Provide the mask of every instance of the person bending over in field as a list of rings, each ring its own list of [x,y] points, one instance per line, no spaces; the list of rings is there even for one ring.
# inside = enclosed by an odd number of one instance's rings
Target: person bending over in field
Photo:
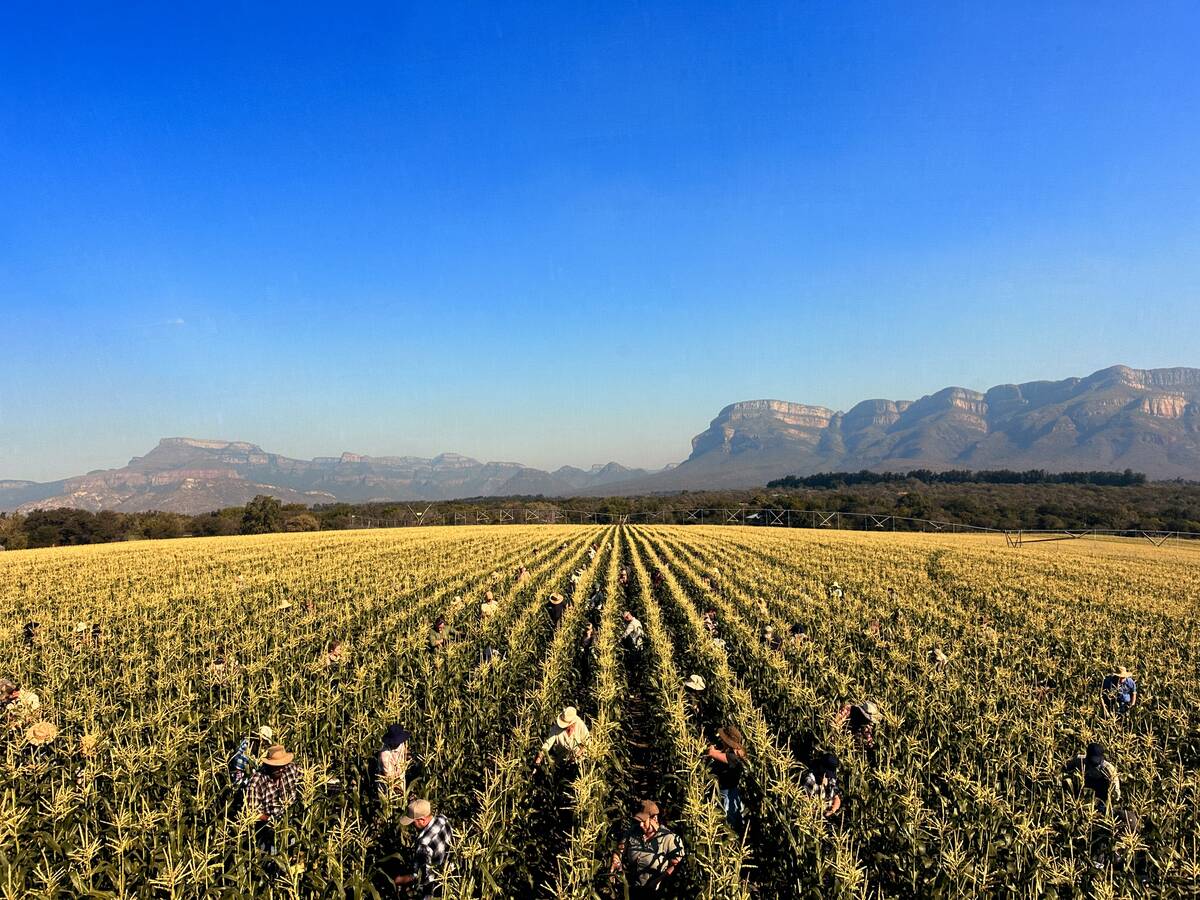
[[[870,700],[857,704],[845,704],[839,711],[835,717],[834,722],[835,727],[849,732],[862,747],[871,748],[874,742],[874,734],[878,721],[880,712],[876,703]]]
[[[633,822],[625,831],[611,859],[610,874],[614,877],[623,871],[627,877],[630,899],[659,897],[659,889],[673,877],[687,854],[681,838],[660,821],[660,809],[654,801],[642,800],[633,815]]]
[[[1089,743],[1085,753],[1079,755],[1065,765],[1064,772],[1068,785],[1077,796],[1086,790],[1092,793],[1101,812],[1106,812],[1108,801],[1119,802],[1121,797],[1119,777],[1115,766],[1106,759],[1103,747],[1097,743]]]
[[[247,791],[250,807],[258,814],[257,841],[260,850],[272,854],[276,853],[274,825],[297,799],[302,778],[300,770],[294,763],[294,754],[287,751],[283,745],[276,744],[269,747],[259,768],[251,775]]]
[[[782,640],[778,637],[775,629],[773,625],[766,625],[763,630],[763,643],[769,650],[777,651],[782,648]]]
[[[630,611],[626,610],[622,613],[622,618],[626,625],[620,640],[627,650],[635,654],[640,654],[644,647],[644,630],[641,622]]]
[[[830,752],[819,757],[810,771],[806,773],[802,782],[802,788],[809,797],[820,801],[822,806],[822,814],[825,819],[831,819],[839,813],[842,807],[842,797],[837,778],[838,758]]]
[[[21,688],[17,682],[10,678],[2,678],[0,682],[0,711],[8,727],[24,727],[40,717],[41,700],[36,693]]]
[[[321,668],[335,668],[341,666],[346,660],[345,648],[343,642],[339,639],[334,639],[330,644],[328,649],[323,655],[320,662]]]
[[[549,616],[552,626],[556,629],[561,622],[565,613],[566,604],[564,596],[559,593],[554,593],[550,595],[547,606]]]
[[[735,725],[729,725],[718,730],[718,741],[716,745],[710,745],[706,751],[706,755],[712,762],[718,782],[721,804],[727,823],[737,832],[742,832],[744,825],[744,807],[740,793],[740,781],[746,765],[747,759],[742,733]]]
[[[545,759],[557,750],[562,752],[568,762],[577,763],[583,758],[590,733],[586,724],[572,705],[563,709],[555,723],[555,727],[543,743],[533,765],[535,773]]]
[[[1137,702],[1137,686],[1132,673],[1122,665],[1116,671],[1105,676],[1102,683],[1101,698],[1104,709],[1110,717],[1123,718]]]
[[[40,623],[35,621],[29,621],[23,627],[23,638],[26,647],[34,647],[38,642],[40,627]]]
[[[716,637],[718,629],[717,620],[717,609],[710,607],[704,611],[702,618],[702,622],[706,631],[710,637]]]
[[[239,814],[244,804],[246,793],[251,779],[258,766],[264,748],[271,744],[274,735],[272,728],[263,725],[254,733],[243,738],[239,743],[234,754],[227,763],[227,769],[233,794],[230,802],[229,815],[234,818]]]
[[[414,851],[414,858],[409,872],[397,875],[393,880],[397,886],[414,886],[424,900],[429,900],[441,896],[439,878],[449,867],[449,858],[453,840],[453,831],[445,815],[435,815],[429,800],[415,799],[408,804],[407,815],[400,818],[400,823],[405,826],[411,825],[418,829]]]
[[[526,566],[523,565],[518,567],[516,574],[516,582],[518,586],[523,585],[528,582],[531,576]]]
[[[805,644],[808,640],[808,635],[804,626],[799,623],[794,623],[790,629],[790,635],[793,645],[798,646]]]
[[[382,741],[382,747],[371,760],[371,769],[379,797],[403,796],[407,788],[407,774],[410,760],[408,744],[411,734],[401,724],[392,724],[386,729]]]
[[[694,723],[702,725],[706,720],[704,713],[704,693],[706,689],[706,683],[704,678],[698,674],[693,673],[682,683],[685,709],[688,716]]]

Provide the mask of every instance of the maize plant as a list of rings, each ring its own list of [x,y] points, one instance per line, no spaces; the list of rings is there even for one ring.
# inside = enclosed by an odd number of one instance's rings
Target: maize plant
[[[1200,760],[1200,584],[1194,551],[1085,540],[1012,549],[991,537],[684,526],[520,526],[510,525],[201,539],[11,552],[0,555],[2,675],[41,699],[5,707],[0,750],[0,897],[403,897],[380,872],[382,862],[411,854],[413,837],[396,823],[409,797],[427,797],[455,828],[452,865],[441,873],[444,897],[621,897],[622,880],[609,878],[609,860],[636,800],[655,799],[689,851],[667,897],[1185,897],[1200,894],[1197,797]],[[294,754],[302,776],[295,801],[276,823],[273,854],[256,845],[254,810],[232,808],[228,762],[239,742],[264,725]],[[738,725],[750,757],[742,788],[748,827],[727,826],[704,750],[718,725]],[[405,724],[419,759],[403,796],[379,798],[368,763],[391,722]],[[579,767],[532,765],[544,735],[565,705],[576,706],[592,733]],[[1099,742],[1120,775],[1121,794],[1104,805],[1063,775],[1065,763]],[[837,755],[843,807],[830,819],[805,778],[821,752]],[[1124,666],[1136,673],[1139,701],[1118,717],[1101,702],[1100,679]],[[870,743],[847,733],[838,711],[869,699],[878,711]],[[619,642],[625,609],[643,622],[646,650],[632,655]],[[700,705],[685,703],[682,679],[695,673],[706,681]],[[569,599],[556,623],[547,602],[555,592]],[[705,626],[711,608],[720,642]]]

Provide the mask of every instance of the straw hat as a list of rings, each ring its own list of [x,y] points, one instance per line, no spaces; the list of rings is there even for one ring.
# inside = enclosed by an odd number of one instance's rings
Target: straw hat
[[[640,807],[634,814],[634,819],[641,821],[646,821],[652,817],[660,816],[660,810],[658,806],[654,801],[646,800],[640,802]]]
[[[1133,673],[1127,669],[1123,664],[1117,668],[1116,675],[1120,678],[1128,678],[1133,677]]]
[[[74,627],[74,633],[79,634],[85,633],[88,629],[87,623],[82,621],[76,623]]]
[[[577,712],[576,708],[572,706],[567,706],[562,710],[555,723],[561,728],[567,728],[582,721]]]
[[[283,745],[277,744],[269,747],[263,761],[265,765],[276,766],[283,766],[291,763],[294,758],[294,754],[287,751]]]
[[[29,743],[36,745],[43,745],[48,743],[54,739],[58,733],[58,729],[53,723],[46,721],[40,721],[30,726],[26,733],[26,737]]]
[[[407,815],[400,817],[400,823],[405,826],[413,824],[416,819],[430,816],[432,813],[432,808],[430,802],[424,799],[415,799],[408,804],[407,811]]]
[[[555,593],[550,595],[550,603],[554,605],[558,605],[562,604],[565,600],[564,596],[559,593]]]
[[[744,749],[744,738],[738,727],[734,725],[721,727],[718,731],[718,737],[723,744],[733,749]]]
[[[695,691],[703,691],[706,686],[705,680],[699,674],[691,674],[683,683],[683,687]]]
[[[878,717],[880,711],[878,705],[872,700],[867,700],[863,705],[864,712],[873,719]]]
[[[290,609],[292,605],[291,601],[287,599],[283,599],[276,607],[277,610],[283,610]]]
[[[263,725],[256,731],[259,738],[265,741],[272,741],[274,736],[273,728]]]

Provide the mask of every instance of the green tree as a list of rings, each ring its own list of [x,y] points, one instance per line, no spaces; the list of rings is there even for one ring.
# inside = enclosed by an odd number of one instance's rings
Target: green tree
[[[260,534],[281,531],[283,526],[282,511],[282,506],[279,500],[267,495],[258,495],[246,505],[242,520],[241,534]]]
[[[320,529],[320,524],[316,517],[307,513],[302,513],[288,518],[286,522],[286,530],[289,532],[303,532],[316,531]]]

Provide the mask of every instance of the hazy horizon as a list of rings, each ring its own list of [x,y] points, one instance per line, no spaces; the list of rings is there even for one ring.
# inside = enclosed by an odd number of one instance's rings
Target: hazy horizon
[[[168,436],[245,440],[287,456],[458,454],[549,469],[609,462],[652,468],[687,458],[689,440],[731,401],[771,398],[844,409],[865,398],[912,399],[951,385],[983,390],[1000,383],[1082,376],[1117,363],[1142,368],[1200,364],[1200,120],[1200,84],[1194,64],[1200,7],[1164,4],[1151,16],[1127,5],[874,6],[709,5],[417,10],[378,6],[330,17],[325,6],[295,4],[284,17],[258,8],[53,11],[23,4],[0,10],[0,449],[0,478],[46,481],[122,465]]]

